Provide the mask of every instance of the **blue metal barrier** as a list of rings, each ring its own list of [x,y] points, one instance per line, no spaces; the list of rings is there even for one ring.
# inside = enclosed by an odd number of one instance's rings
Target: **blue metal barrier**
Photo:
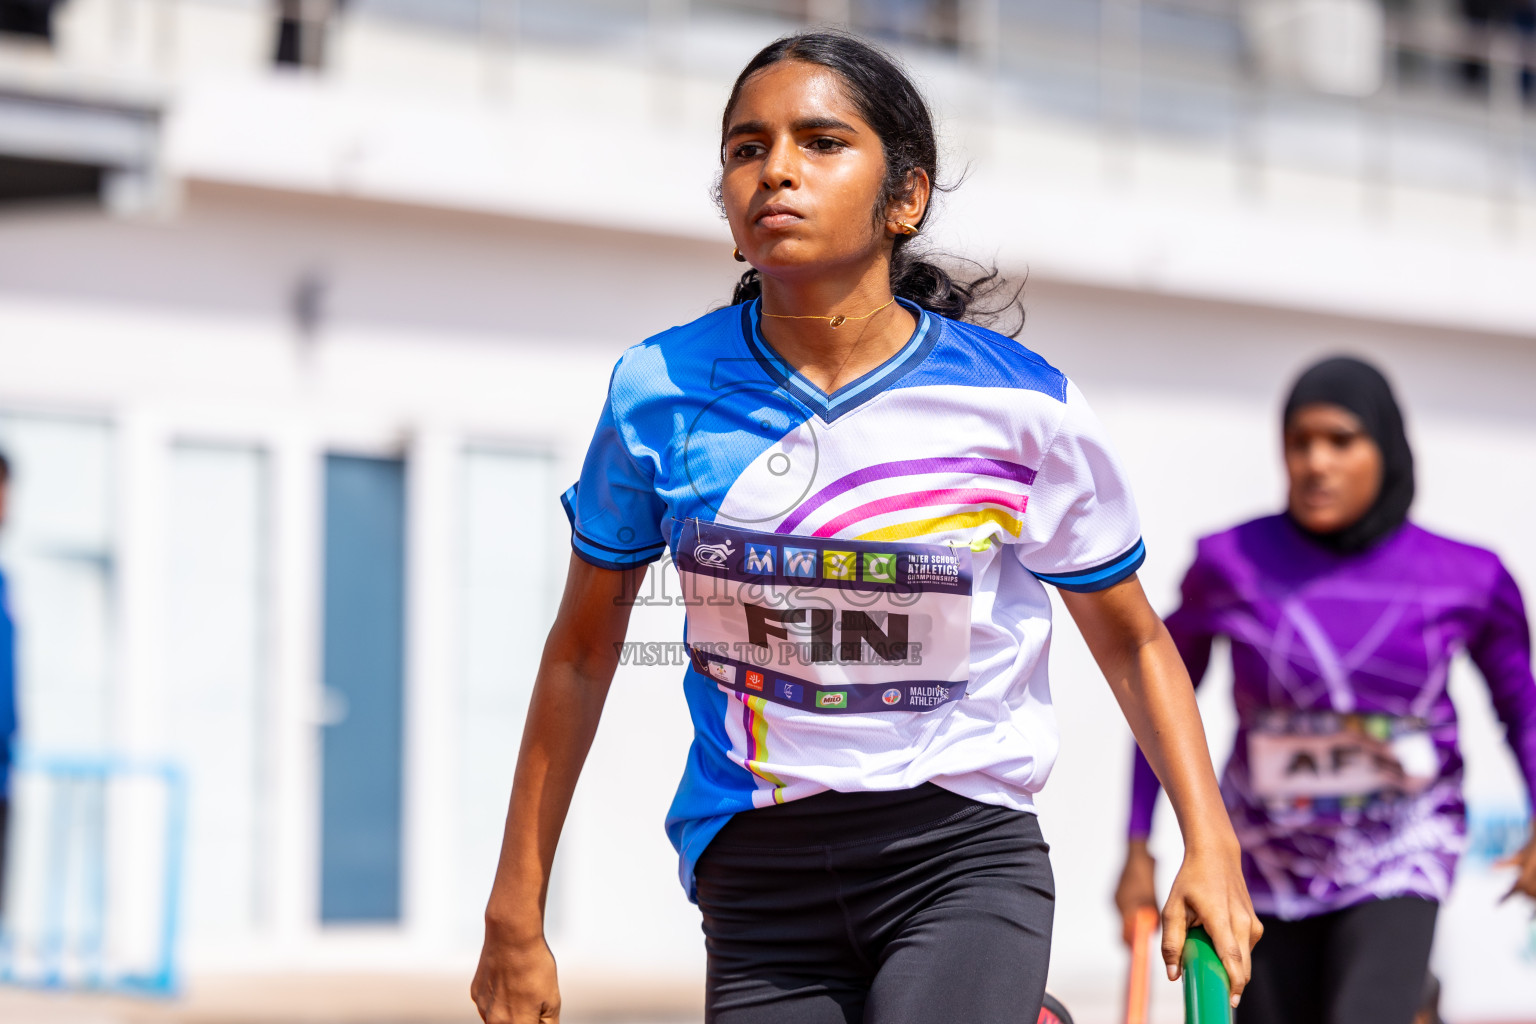
[[[1473,863],[1490,863],[1511,855],[1522,847],[1530,834],[1531,819],[1525,808],[1512,804],[1491,807],[1474,804],[1468,807],[1466,858]]]
[[[187,795],[184,774],[173,764],[114,757],[62,757],[33,755],[22,751],[13,764],[13,795],[19,796],[19,828],[12,828],[11,853],[28,844],[42,852],[25,865],[8,856],[8,871],[30,868],[27,890],[35,897],[26,908],[9,898],[0,928],[0,983],[32,987],[122,992],[150,996],[172,996],[178,991],[177,956]],[[164,798],[159,870],[159,918],[153,922],[153,955],[149,962],[118,962],[111,947],[110,876],[115,852],[109,832],[109,806],[117,786],[147,782],[158,787]],[[37,835],[26,835],[28,824]]]

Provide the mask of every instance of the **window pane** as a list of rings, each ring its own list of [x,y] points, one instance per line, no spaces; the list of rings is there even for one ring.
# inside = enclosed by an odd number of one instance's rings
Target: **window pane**
[[[483,910],[493,876],[524,717],[543,642],[554,613],[556,560],[564,549],[553,541],[560,536],[558,495],[551,460],[536,455],[473,448],[464,454],[462,466],[463,531],[460,549],[461,667],[458,711],[459,773],[460,926],[467,937],[478,936],[483,928]]]
[[[109,747],[112,577],[112,429],[101,420],[0,413],[0,447],[11,461],[8,519],[0,533],[0,565],[8,575],[12,612],[17,624],[19,741],[31,749],[49,752],[97,753]]]
[[[189,787],[186,923],[192,940],[243,932],[258,924],[262,899],[259,850],[264,786],[262,753],[265,736],[265,607],[267,596],[266,460],[262,452],[252,448],[179,445],[172,449],[169,482],[166,734],[170,755],[184,767]]]

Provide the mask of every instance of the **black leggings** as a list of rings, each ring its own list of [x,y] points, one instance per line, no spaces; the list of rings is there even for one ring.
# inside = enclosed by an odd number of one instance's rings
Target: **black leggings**
[[[1422,1002],[1438,902],[1406,897],[1377,900],[1293,922],[1260,915],[1266,932],[1252,953],[1252,976],[1236,1015],[1237,1024],[1410,1024]]]
[[[897,793],[822,794],[784,805],[737,814],[706,850],[695,871],[708,953],[706,1020],[710,1024],[1005,1024],[1036,1021],[1042,1001],[1049,954],[1054,892],[1047,852],[1035,815],[977,803],[929,784]]]

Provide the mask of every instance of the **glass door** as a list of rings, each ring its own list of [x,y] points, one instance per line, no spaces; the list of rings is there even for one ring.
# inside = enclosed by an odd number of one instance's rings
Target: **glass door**
[[[402,779],[405,585],[405,466],[402,460],[334,455],[325,458],[324,480],[323,681],[325,701],[321,762],[321,919],[323,923],[395,923],[401,916]]]

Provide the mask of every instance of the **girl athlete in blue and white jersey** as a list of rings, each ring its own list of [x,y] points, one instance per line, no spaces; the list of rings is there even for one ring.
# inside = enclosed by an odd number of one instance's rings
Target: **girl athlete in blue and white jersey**
[[[747,272],[731,305],[630,348],[618,362],[579,482],[564,495],[576,549],[532,697],[473,996],[485,1021],[530,1024],[560,1017],[555,962],[543,936],[543,901],[557,838],[605,700],[643,567],[669,551],[684,584],[691,663],[683,681],[696,735],[667,821],[686,891],[701,907],[708,954],[707,1019],[725,1024],[1034,1022],[1042,1000],[1052,922],[1053,880],[1033,805],[1059,748],[1047,676],[1051,607],[1044,584],[1058,587],[1170,797],[1184,834],[1187,855],[1165,907],[1165,956],[1172,977],[1187,925],[1207,927],[1240,993],[1258,931],[1185,668],[1134,576],[1144,556],[1136,510],[1126,479],[1084,397],[1066,376],[1017,342],[965,321],[977,291],[911,253],[937,176],[935,132],[924,100],[888,56],[849,35],[807,33],[765,47],[740,74],[723,116],[720,198]]]

